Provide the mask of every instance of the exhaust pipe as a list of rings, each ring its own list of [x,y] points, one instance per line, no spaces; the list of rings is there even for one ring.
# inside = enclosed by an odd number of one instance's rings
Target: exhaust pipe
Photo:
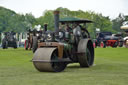
[[[47,24],[44,24],[44,32],[48,31],[47,30]]]
[[[59,11],[54,11],[54,22],[55,32],[58,33],[59,29]]]

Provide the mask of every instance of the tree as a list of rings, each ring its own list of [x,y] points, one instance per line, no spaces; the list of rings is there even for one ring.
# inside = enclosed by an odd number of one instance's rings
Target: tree
[[[112,26],[113,30],[117,31],[118,32],[122,31],[120,29],[120,28],[122,25],[122,24],[125,20],[125,19],[124,15],[120,13],[118,17],[117,18],[112,20],[113,25]]]
[[[0,32],[6,32],[11,31],[18,32],[22,32],[27,31],[30,27],[31,29],[33,25],[33,28],[36,22],[36,18],[30,13],[25,15],[21,14],[18,14],[13,11],[9,9],[3,8],[5,7],[0,7]]]
[[[48,28],[49,30],[53,30],[54,26],[54,18],[53,11],[49,10],[46,10],[44,14],[45,15],[38,18],[37,17],[37,22],[39,22],[35,24],[40,24],[43,28],[44,24],[48,24]]]

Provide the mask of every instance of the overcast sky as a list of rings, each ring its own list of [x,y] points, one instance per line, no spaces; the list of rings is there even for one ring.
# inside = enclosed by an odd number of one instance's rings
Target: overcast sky
[[[23,14],[27,13],[31,13],[36,17],[37,17],[41,16],[46,9],[48,10],[52,10],[58,8],[58,7],[62,7],[67,8],[71,10],[80,10],[78,9],[85,11],[89,10],[94,11],[97,13],[101,13],[105,16],[110,16],[110,18],[114,18],[118,16],[120,12],[121,13],[124,13],[122,14],[128,15],[128,0],[0,0],[0,6],[2,6],[13,10],[18,13],[23,13]]]

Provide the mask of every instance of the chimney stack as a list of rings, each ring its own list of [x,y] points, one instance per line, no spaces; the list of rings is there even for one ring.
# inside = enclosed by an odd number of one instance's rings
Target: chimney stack
[[[54,22],[55,32],[58,32],[59,30],[59,11],[54,11]]]

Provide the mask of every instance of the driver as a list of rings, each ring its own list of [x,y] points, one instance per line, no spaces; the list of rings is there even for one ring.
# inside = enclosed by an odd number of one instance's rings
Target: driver
[[[87,29],[85,28],[87,27],[81,27],[83,26],[79,25],[82,31],[83,38],[88,38],[86,37],[90,38],[90,35]]]
[[[65,30],[67,32],[71,32],[72,30],[72,29],[67,23]]]
[[[79,25],[80,24],[75,24],[73,30],[73,34],[76,36],[80,37],[82,32],[81,33],[81,29]]]

